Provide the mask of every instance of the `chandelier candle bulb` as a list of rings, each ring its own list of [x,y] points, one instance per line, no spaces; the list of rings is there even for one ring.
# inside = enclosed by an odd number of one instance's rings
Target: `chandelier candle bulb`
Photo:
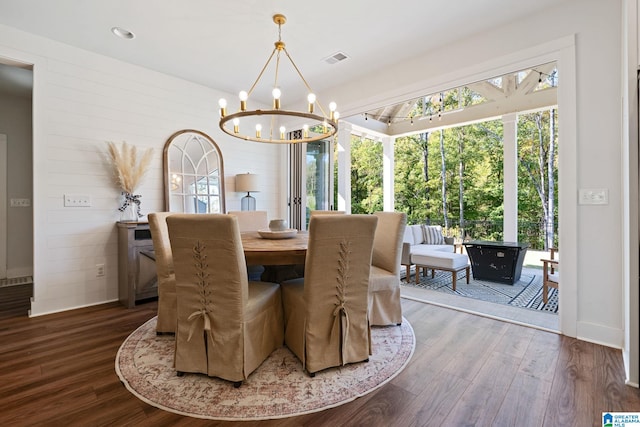
[[[256,127],[256,138],[261,138],[261,134],[262,126],[259,124],[257,124]]]
[[[274,100],[274,109],[276,109],[276,110],[280,109],[280,101],[281,93],[280,89],[276,87],[276,88],[273,89],[272,93]]]
[[[239,120],[240,119],[237,118],[233,119],[234,133],[239,133]]]
[[[220,115],[223,119],[226,115],[226,109],[227,103],[226,99],[222,98],[219,101],[220,113]]]
[[[311,113],[312,114],[314,110],[314,104],[316,100],[316,98],[315,94],[311,93],[309,93],[307,98],[309,103],[308,108],[309,113]]]
[[[246,111],[247,105],[248,94],[246,91],[242,91],[239,93],[240,105],[240,110],[242,111]]]
[[[279,128],[280,134],[280,139],[283,140],[285,139],[285,135],[286,129],[284,126],[282,126]]]
[[[305,124],[304,126],[303,124],[303,138],[308,138],[309,136],[309,126]]]
[[[330,113],[330,120],[335,120],[334,118],[337,106],[335,102],[331,102],[329,105]]]

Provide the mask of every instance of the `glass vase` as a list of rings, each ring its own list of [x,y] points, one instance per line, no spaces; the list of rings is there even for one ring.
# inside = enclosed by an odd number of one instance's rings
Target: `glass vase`
[[[140,200],[139,201],[140,196],[131,195],[127,193],[123,193],[123,198],[121,206],[119,209],[120,211],[120,222],[138,222],[139,218],[138,214],[139,210]]]

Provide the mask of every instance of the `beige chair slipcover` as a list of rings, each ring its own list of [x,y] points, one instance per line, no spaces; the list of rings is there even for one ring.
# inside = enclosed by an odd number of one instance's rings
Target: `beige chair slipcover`
[[[229,211],[228,214],[233,215],[237,217],[240,230],[240,232],[256,231],[266,229],[268,229],[268,218],[267,211]]]
[[[177,320],[176,315],[176,290],[173,260],[166,219],[172,213],[168,212],[155,212],[148,215],[149,225],[153,243],[158,284],[158,299],[157,320],[156,333],[175,333]]]
[[[369,287],[369,318],[372,326],[400,325],[402,321],[402,311],[400,297],[400,275],[403,238],[407,221],[406,213],[396,212],[377,212],[373,214],[378,218],[373,248],[372,263]]]
[[[345,211],[329,210],[311,210],[310,212],[310,216],[317,215],[337,214],[340,215],[345,214]]]
[[[264,282],[248,282],[246,264],[239,230],[237,217],[223,214],[174,214],[167,218],[175,269],[177,298],[177,325],[174,364],[178,374],[189,372],[202,373],[238,383],[245,379],[277,348],[283,344],[283,316],[279,284]]]
[[[368,285],[372,250],[377,218],[371,215],[320,215],[311,217],[309,227],[309,239],[303,278],[282,282],[282,293],[285,318],[285,344],[301,361],[309,374],[328,368],[367,360],[371,352],[370,330],[367,313],[368,303]]]

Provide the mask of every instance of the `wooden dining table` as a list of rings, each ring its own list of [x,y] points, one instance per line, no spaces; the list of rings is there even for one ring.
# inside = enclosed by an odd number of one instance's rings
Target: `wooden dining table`
[[[258,232],[245,232],[241,233],[241,237],[246,261],[247,265],[261,265],[265,267],[265,270],[261,277],[262,281],[272,281],[279,282],[293,278],[300,277],[303,272],[308,242],[308,232],[304,231],[299,231],[296,235],[290,238],[282,239],[270,239],[261,237]]]

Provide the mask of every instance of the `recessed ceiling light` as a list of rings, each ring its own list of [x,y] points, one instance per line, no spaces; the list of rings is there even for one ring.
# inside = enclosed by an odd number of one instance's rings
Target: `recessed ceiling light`
[[[135,34],[132,32],[128,30],[121,27],[113,27],[112,29],[111,27],[111,32],[115,35],[123,39],[125,39],[129,40],[135,38]]]

